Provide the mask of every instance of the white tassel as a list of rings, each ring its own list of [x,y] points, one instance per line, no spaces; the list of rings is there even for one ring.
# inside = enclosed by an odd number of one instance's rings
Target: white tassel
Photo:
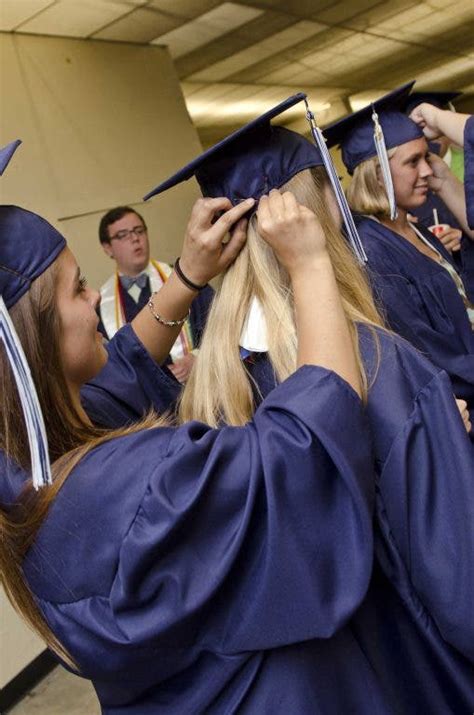
[[[0,336],[3,340],[8,358],[12,368],[24,414],[28,436],[31,458],[31,465],[33,485],[36,490],[52,482],[52,478],[47,439],[46,430],[40,404],[26,357],[2,296],[0,296]]]
[[[384,184],[389,202],[390,210],[390,216],[391,220],[395,220],[398,215],[393,184],[392,178],[390,170],[389,160],[382,128],[379,122],[377,113],[373,107],[372,119],[374,124],[374,141],[381,170]]]
[[[326,140],[323,134],[317,125],[313,114],[309,107],[307,100],[305,98],[305,102],[307,110],[306,117],[310,125],[312,135],[316,145],[320,151],[323,162],[334,192],[339,209],[343,219],[348,239],[354,252],[361,264],[367,263],[368,259],[356,228],[351,211],[344,192],[340,182],[329,151],[326,145]]]

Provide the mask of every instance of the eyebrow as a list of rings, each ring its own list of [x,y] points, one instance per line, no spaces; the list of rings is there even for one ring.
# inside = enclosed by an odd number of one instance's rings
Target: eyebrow
[[[407,163],[413,161],[413,160],[423,158],[421,157],[426,156],[430,153],[428,152],[418,152],[418,153],[411,155],[405,159],[403,163]]]
[[[81,273],[80,267],[78,266],[75,272],[73,280],[73,284],[74,286],[79,282]]]

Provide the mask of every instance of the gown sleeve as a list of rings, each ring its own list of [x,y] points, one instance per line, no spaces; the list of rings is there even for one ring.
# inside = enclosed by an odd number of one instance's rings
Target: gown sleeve
[[[370,280],[380,307],[392,329],[416,347],[437,366],[447,371],[451,379],[456,397],[464,399],[472,406],[474,405],[474,334],[470,327],[466,312],[453,284],[452,292],[437,290],[435,284],[427,283],[423,285],[423,293],[409,280],[384,264],[378,259],[377,270],[370,271]]]
[[[125,641],[141,647],[167,645],[177,650],[194,647],[228,654],[277,647],[315,637],[328,638],[348,620],[365,595],[370,578],[373,554],[372,513],[374,481],[372,456],[365,415],[359,399],[346,383],[327,370],[306,366],[275,389],[259,407],[249,425],[212,430],[195,421],[178,429],[169,444],[168,455],[151,475],[147,490],[121,547],[117,572],[109,595],[114,623]]]
[[[134,332],[131,326],[127,324],[117,332],[107,346],[108,360],[99,375],[81,389],[81,399],[83,406],[91,420],[97,425],[114,429],[138,421],[152,408],[160,415],[172,408],[182,388],[166,367],[158,365],[149,354]]]
[[[444,639],[474,662],[474,621],[473,614],[474,590],[474,449],[467,435],[454,401],[448,376],[440,371],[418,394],[413,411],[396,436],[383,466],[377,488],[386,535],[393,540],[407,570],[409,578],[423,605],[434,619]]]
[[[465,167],[464,182],[467,220],[470,229],[474,229],[474,116],[470,116],[466,123],[464,133],[464,157]]]

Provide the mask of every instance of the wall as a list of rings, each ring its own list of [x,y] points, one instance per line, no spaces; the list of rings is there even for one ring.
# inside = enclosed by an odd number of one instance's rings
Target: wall
[[[192,200],[199,195],[193,180],[144,205],[141,200],[146,192],[201,151],[198,136],[189,119],[172,62],[165,48],[127,44],[7,34],[0,34],[0,83],[2,108],[0,114],[0,145],[19,137],[23,142],[0,184],[1,201],[17,203],[44,215],[65,234],[91,284],[99,285],[111,271],[112,263],[102,254],[97,237],[97,225],[102,213],[114,205],[132,203],[143,213],[150,229],[153,256],[167,260],[177,255]]]
[[[0,147],[18,137],[24,141],[0,182],[0,201],[24,206],[43,215],[65,235],[91,285],[99,286],[113,269],[112,263],[102,252],[97,239],[97,225],[103,212],[114,205],[131,203],[143,214],[150,229],[153,256],[169,261],[178,254],[191,205],[199,194],[195,182],[189,182],[144,205],[141,196],[201,151],[197,134],[189,119],[173,65],[166,48],[10,34],[0,34]],[[42,645],[22,624],[7,603],[4,594],[0,594],[0,635],[1,639],[0,688],[7,683],[41,651]]]

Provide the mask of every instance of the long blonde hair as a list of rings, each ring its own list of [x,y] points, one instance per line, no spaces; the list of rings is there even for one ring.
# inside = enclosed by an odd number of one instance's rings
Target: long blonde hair
[[[346,191],[348,202],[353,211],[366,215],[373,215],[380,219],[390,219],[390,206],[388,197],[385,189],[383,185],[380,181],[380,165],[377,157],[373,157],[361,163],[355,168],[352,179]],[[396,147],[387,150],[388,159],[392,159],[396,151]]]
[[[23,561],[59,490],[71,471],[86,454],[104,442],[136,431],[167,423],[167,418],[158,419],[152,412],[141,422],[128,428],[111,431],[100,429],[85,421],[77,411],[70,396],[60,359],[60,347],[61,333],[56,306],[57,263],[53,264],[34,281],[29,291],[15,304],[10,313],[30,366],[44,415],[53,470],[53,484],[36,492],[32,489],[31,480],[27,480],[17,503],[8,508],[0,507],[0,580],[12,605],[28,624],[56,654],[72,667],[76,667],[74,660],[50,629],[27,584],[22,569]],[[0,344],[0,383],[2,387],[0,422],[0,447],[8,458],[28,472],[30,467],[28,440],[19,398],[11,369],[3,348]]]
[[[197,358],[189,379],[182,394],[179,409],[179,421],[198,419],[214,427],[223,422],[233,425],[244,425],[251,417],[254,410],[254,397],[249,376],[240,357],[239,340],[252,297],[256,296],[261,302],[267,326],[269,358],[278,380],[282,381],[296,369],[297,346],[292,293],[289,276],[277,260],[273,251],[258,235],[256,221],[253,217],[249,224],[247,242],[237,259],[227,271],[215,296]],[[313,210],[320,221],[326,235],[328,248],[356,352],[361,380],[365,395],[368,388],[368,377],[360,356],[356,326],[358,322],[373,326],[383,326],[382,320],[375,306],[365,274],[336,225],[327,204],[325,188],[329,185],[324,168],[319,167],[301,172],[280,189],[292,191],[297,200]]]

